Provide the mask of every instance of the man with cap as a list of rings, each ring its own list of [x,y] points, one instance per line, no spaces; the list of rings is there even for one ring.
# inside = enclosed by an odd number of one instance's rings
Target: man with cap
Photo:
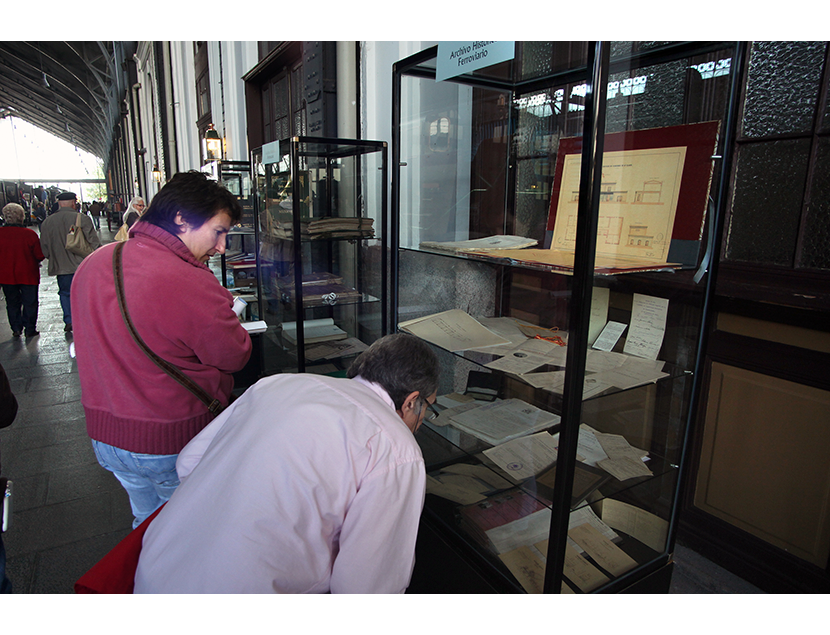
[[[79,217],[75,207],[76,195],[71,192],[64,192],[57,197],[59,207],[57,211],[49,215],[42,223],[40,240],[43,253],[48,260],[48,275],[56,275],[59,289],[58,293],[65,323],[64,331],[72,331],[72,322],[70,302],[70,292],[73,275],[84,258],[66,250],[66,239],[71,226],[75,224]],[[91,219],[86,214],[80,214],[80,226],[89,244],[96,249],[102,244]]]

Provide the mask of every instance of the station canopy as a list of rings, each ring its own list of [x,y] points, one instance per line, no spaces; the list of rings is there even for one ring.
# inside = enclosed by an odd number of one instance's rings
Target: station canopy
[[[135,53],[135,42],[70,42],[52,41],[42,42],[4,41],[0,44],[0,118],[11,116],[24,120],[102,159],[106,159],[111,149],[115,125],[122,115],[122,104],[127,88],[127,77],[123,62]]]

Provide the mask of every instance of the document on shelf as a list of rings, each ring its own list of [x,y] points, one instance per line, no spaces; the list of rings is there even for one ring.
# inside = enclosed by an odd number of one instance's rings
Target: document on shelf
[[[541,472],[555,463],[557,458],[558,440],[544,430],[543,432],[515,439],[485,450],[483,453],[499,467],[515,479],[523,480]]]
[[[537,432],[559,423],[561,417],[535,407],[519,399],[512,398],[482,405],[472,410],[455,415],[451,418],[453,426],[489,443],[495,445],[523,436]]]
[[[542,366],[548,364],[548,359],[543,355],[518,348],[507,352],[504,356],[484,365],[488,368],[518,375],[522,375]]]
[[[608,582],[609,578],[593,565],[580,553],[569,544],[565,544],[565,559],[563,573],[564,577],[571,581],[584,593],[588,593]]]
[[[329,359],[342,357],[350,355],[355,355],[367,349],[367,345],[357,338],[352,337],[347,339],[321,344],[317,344],[306,348],[305,355],[306,359],[310,361],[316,361],[320,359]]]
[[[610,295],[610,290],[607,288],[597,287],[593,287],[592,292],[592,299],[590,317],[588,340],[589,345],[593,345],[600,333],[603,329],[607,321]]]
[[[420,248],[451,252],[508,249],[520,249],[526,247],[535,246],[539,243],[535,239],[512,235],[496,235],[488,237],[458,241],[447,241],[443,242],[433,241],[422,241],[419,246]]]
[[[485,487],[473,478],[461,475],[451,474],[440,474],[436,476],[427,475],[426,488],[426,493],[438,496],[462,505],[474,504],[487,498],[485,493],[489,488]]]
[[[614,368],[595,373],[591,376],[598,380],[621,389],[627,389],[646,384],[652,383],[670,374],[662,371],[665,362],[659,360],[645,359],[637,357],[627,356],[622,364]]]
[[[568,536],[575,542],[596,562],[605,570],[615,576],[619,576],[636,566],[637,562],[590,524],[586,523],[569,529]]]
[[[635,293],[633,299],[631,321],[623,353],[652,360],[656,359],[662,346],[665,330],[669,300]]]
[[[447,311],[400,323],[399,328],[449,351],[456,352],[477,348],[508,344],[508,340],[492,332],[460,308]]]
[[[520,326],[526,323],[516,319],[507,317],[477,317],[476,319],[486,328],[509,342],[506,344],[482,348],[481,351],[497,355],[503,355],[518,346],[527,341],[527,336],[520,330]],[[478,350],[473,347],[471,350]]]
[[[633,478],[652,475],[651,470],[644,464],[643,459],[648,453],[631,446],[623,436],[614,434],[597,433],[595,435],[603,450],[607,454],[608,458],[597,462],[597,466],[621,481]]]
[[[527,593],[539,594],[543,593],[545,572],[544,560],[539,557],[531,547],[521,546],[516,549],[500,554],[498,556],[516,578]]]
[[[448,407],[444,410],[439,412],[439,416],[429,422],[432,425],[442,427],[453,423],[452,418],[454,416],[476,408],[489,402],[487,402],[472,400],[452,406]],[[450,403],[449,401],[444,403]]]
[[[597,350],[606,351],[611,351],[627,327],[624,323],[609,321],[605,326],[591,347]]]
[[[550,532],[551,512],[549,508],[545,508],[503,525],[489,529],[485,533],[497,554],[505,553],[520,547],[537,543],[548,538]]]
[[[606,524],[633,537],[658,552],[662,552],[665,548],[668,534],[669,522],[653,514],[642,509],[626,503],[612,499],[604,499],[601,503],[601,517]]]

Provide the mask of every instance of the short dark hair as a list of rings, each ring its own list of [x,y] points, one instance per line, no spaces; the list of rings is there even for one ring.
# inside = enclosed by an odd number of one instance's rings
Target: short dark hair
[[[347,377],[352,378],[359,375],[366,380],[378,384],[385,389],[391,398],[397,410],[401,409],[407,396],[417,390],[421,398],[426,399],[437,391],[440,370],[437,356],[429,345],[413,335],[402,333],[396,333],[378,339],[366,350],[358,356],[347,371]]]
[[[174,220],[180,211],[183,219],[194,228],[200,227],[209,219],[223,211],[229,214],[232,224],[238,223],[242,216],[242,209],[237,197],[217,182],[198,171],[193,170],[175,174],[152,199],[141,220],[158,226],[175,235],[180,232]]]

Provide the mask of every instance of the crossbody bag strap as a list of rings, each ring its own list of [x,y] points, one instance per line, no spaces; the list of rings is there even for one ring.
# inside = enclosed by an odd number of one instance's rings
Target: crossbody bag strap
[[[221,402],[211,397],[205,390],[184,374],[176,367],[154,353],[139,335],[132,322],[126,306],[123,283],[122,253],[125,243],[120,241],[114,249],[113,260],[113,269],[116,293],[121,314],[132,337],[142,350],[155,364],[202,401],[211,413],[218,415],[223,409]]]

